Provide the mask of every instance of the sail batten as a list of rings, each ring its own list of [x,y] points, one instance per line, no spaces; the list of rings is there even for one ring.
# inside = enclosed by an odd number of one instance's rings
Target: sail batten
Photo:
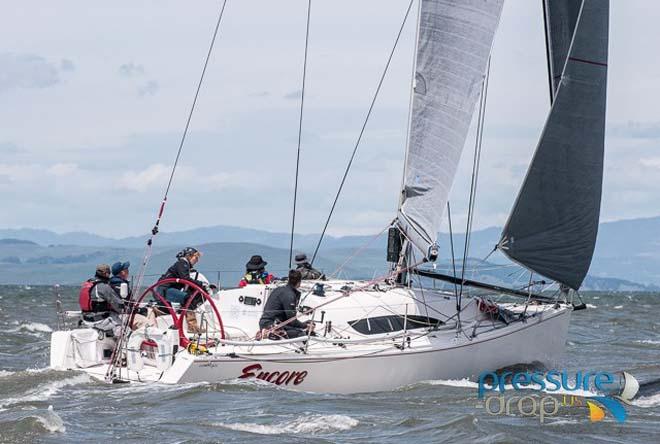
[[[606,102],[609,8],[608,0],[584,0],[581,4],[569,50],[564,57],[565,61],[561,77],[556,85],[554,101],[525,180],[503,232],[499,246],[502,251],[513,260],[534,271],[574,289],[580,287],[589,268],[595,246],[599,220],[603,170]]]
[[[482,86],[495,32],[499,22],[503,0],[421,0],[417,48],[415,80],[410,131],[402,194],[402,203],[399,209],[398,225],[415,246],[429,258],[435,255],[429,252],[435,247],[442,217]]]

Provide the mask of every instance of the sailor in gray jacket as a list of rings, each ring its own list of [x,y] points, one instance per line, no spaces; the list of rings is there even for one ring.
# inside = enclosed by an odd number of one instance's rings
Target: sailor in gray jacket
[[[101,264],[97,266],[94,279],[94,284],[90,291],[91,307],[93,311],[83,314],[83,320],[94,324],[94,328],[106,331],[112,330],[121,325],[120,315],[124,310],[124,305],[122,300],[109,283],[111,270],[108,264]]]

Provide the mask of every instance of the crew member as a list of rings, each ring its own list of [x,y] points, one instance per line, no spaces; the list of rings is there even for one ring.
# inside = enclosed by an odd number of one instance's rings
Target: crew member
[[[113,275],[110,279],[109,284],[122,299],[130,299],[130,291],[129,272],[130,262],[116,262],[112,265],[111,270]]]
[[[295,255],[295,262],[297,266],[297,270],[301,272],[302,278],[304,280],[318,280],[322,279],[325,280],[325,275],[321,272],[313,267],[308,261],[307,255],[304,253]]]
[[[302,277],[300,271],[296,270],[290,270],[288,276],[288,281],[287,285],[276,288],[271,294],[266,302],[262,316],[260,319],[259,324],[263,338],[272,337],[271,333],[282,333],[288,338],[293,338],[313,333],[315,326],[312,321],[302,322],[297,319],[292,320],[280,328],[278,325],[297,316],[297,308],[301,295],[299,288]]]
[[[245,274],[239,283],[239,287],[245,287],[246,285],[257,284],[269,284],[274,280],[274,276],[266,271],[265,268],[267,264],[260,255],[253,255],[246,264],[246,272]]]
[[[123,312],[124,307],[122,301],[110,285],[110,276],[111,270],[108,264],[101,264],[97,266],[94,278],[92,279],[93,285],[90,290],[91,302],[91,312],[96,313],[114,313],[119,314]]]
[[[105,264],[99,264],[96,268],[95,275],[93,278],[86,281],[81,288],[79,301],[81,307],[83,320],[87,322],[93,323],[94,327],[107,333],[111,332],[116,335],[118,333],[121,322],[120,315],[124,310],[123,302],[109,284],[110,273],[111,271],[109,265]]]
[[[177,261],[161,276],[160,280],[171,278],[181,279],[195,284],[209,292],[210,290],[206,283],[192,278],[190,273],[195,264],[199,261],[201,254],[198,250],[192,247],[188,247],[177,254]],[[159,287],[160,292],[168,301],[184,305],[186,300],[189,296],[190,290],[184,292],[185,282],[169,283]],[[200,333],[194,309],[195,310],[203,301],[201,297],[198,297],[192,301],[186,313],[186,319],[189,333]]]

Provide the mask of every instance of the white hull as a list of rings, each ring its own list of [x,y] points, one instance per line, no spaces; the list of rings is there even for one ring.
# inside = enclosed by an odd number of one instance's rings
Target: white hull
[[[276,341],[262,341],[243,346],[235,334],[227,343],[211,348],[211,355],[194,355],[185,350],[179,350],[173,363],[166,369],[145,365],[136,371],[122,367],[118,376],[129,381],[158,381],[164,383],[219,382],[241,380],[262,380],[288,389],[313,392],[342,393],[372,392],[390,390],[425,380],[475,378],[481,373],[519,364],[540,364],[551,366],[560,359],[564,349],[571,311],[571,306],[532,305],[527,308],[525,321],[516,321],[508,324],[478,321],[479,313],[473,305],[464,309],[463,331],[459,335],[448,321],[443,329],[419,329],[372,336],[373,342],[365,342],[369,337],[355,333],[341,345],[332,344],[329,338],[311,339],[306,347],[303,341],[287,344]],[[52,367],[71,369],[76,368],[66,337],[71,332],[54,332]],[[345,301],[327,305],[325,316],[338,324],[347,318],[356,319],[363,315],[347,308]],[[227,331],[245,331],[250,324],[240,325],[249,320],[254,327],[261,306],[244,307],[242,316],[234,310],[235,326],[227,325]],[[407,290],[398,290],[377,294],[380,303],[389,309]],[[246,290],[229,290],[220,295],[221,309],[231,312],[232,292],[244,294]],[[106,375],[107,363],[80,370],[102,379]],[[455,304],[452,298],[440,297],[435,308]],[[523,306],[506,305],[510,312],[522,312]],[[409,314],[420,313],[419,306],[405,307]],[[308,298],[306,305],[315,302]],[[264,302],[268,292],[262,294]]]

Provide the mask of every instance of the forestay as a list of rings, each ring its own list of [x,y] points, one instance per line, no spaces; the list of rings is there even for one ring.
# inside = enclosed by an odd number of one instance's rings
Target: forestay
[[[436,242],[441,220],[475,108],[482,86],[496,28],[499,22],[503,0],[421,0],[420,10],[415,82],[402,202],[398,217],[398,225],[408,238],[430,259],[434,259]]]
[[[513,260],[536,272],[575,289],[580,288],[591,262],[598,228],[602,183],[606,102],[609,0],[584,0],[566,63],[555,95],[555,99],[530,167],[509,219],[505,226],[499,248]]]

